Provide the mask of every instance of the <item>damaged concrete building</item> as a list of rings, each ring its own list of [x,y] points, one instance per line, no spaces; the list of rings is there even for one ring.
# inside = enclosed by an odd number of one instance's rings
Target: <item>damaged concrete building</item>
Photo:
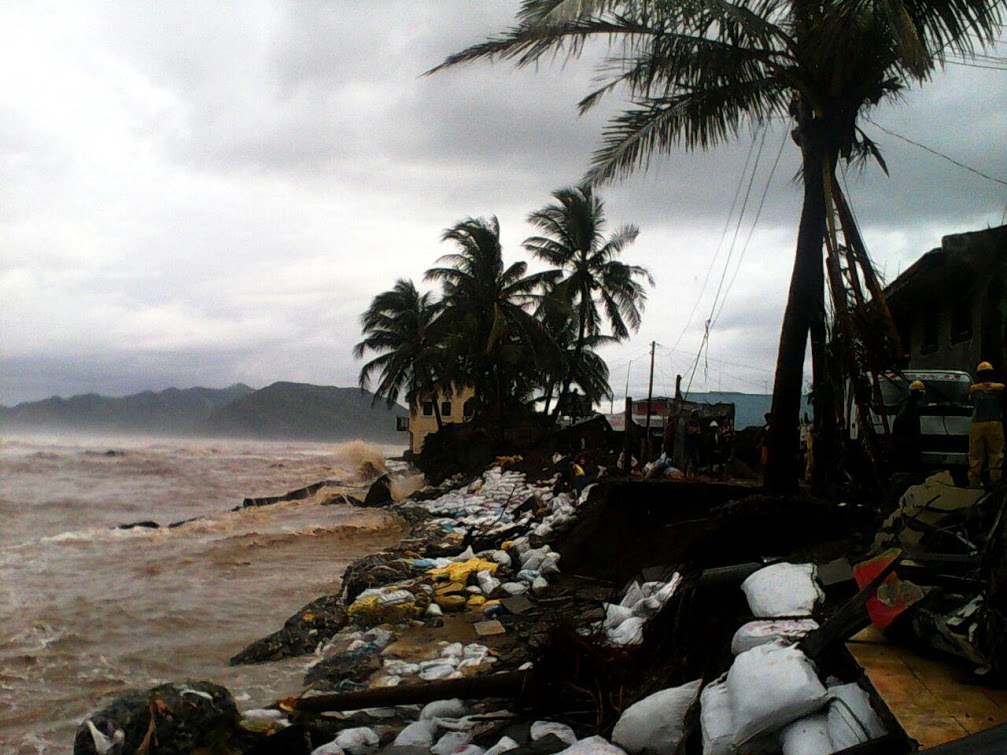
[[[980,361],[990,361],[999,372],[1004,371],[1007,322],[1007,225],[988,229],[944,236],[939,247],[928,252],[889,284],[886,294],[909,367],[916,369],[954,369],[972,372]]]

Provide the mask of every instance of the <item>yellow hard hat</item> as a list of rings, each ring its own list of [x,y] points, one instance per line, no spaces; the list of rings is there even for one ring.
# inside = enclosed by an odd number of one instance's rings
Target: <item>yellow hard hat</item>
[[[909,390],[912,391],[921,391],[925,392],[926,388],[923,382],[919,380],[915,380],[910,383]]]
[[[993,368],[991,363],[987,361],[982,361],[977,367],[977,372],[992,372]]]

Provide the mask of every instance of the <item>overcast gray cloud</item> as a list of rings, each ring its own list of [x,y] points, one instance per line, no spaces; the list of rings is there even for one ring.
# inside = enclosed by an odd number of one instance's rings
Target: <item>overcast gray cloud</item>
[[[243,382],[258,387],[280,379],[353,386],[359,366],[351,357],[360,314],[373,296],[404,276],[418,281],[446,247],[438,241],[442,230],[466,216],[499,215],[507,254],[513,260],[530,230],[523,217],[582,176],[617,99],[578,119],[575,104],[591,88],[591,59],[519,71],[506,64],[482,64],[421,76],[446,55],[510,25],[517,2],[436,2],[95,2],[7,4],[0,8],[0,63],[8,73],[0,87],[0,404],[91,391],[119,395],[144,389]],[[648,342],[657,341],[656,389],[672,391],[675,373],[694,374],[693,389],[768,390],[800,211],[796,153],[781,122],[766,135],[742,223],[729,214],[746,165],[759,153],[762,137],[748,134],[708,154],[675,154],[655,160],[650,171],[604,189],[611,226],[636,222],[642,233],[626,259],[649,267],[656,278],[641,331],[631,342],[607,351],[615,393],[646,391]],[[1007,191],[867,124],[866,129],[882,146],[892,175],[873,167],[847,176],[850,192],[878,267],[892,277],[949,233],[1000,224]],[[952,66],[925,87],[871,114],[878,124],[1000,178],[1007,178],[1007,73]],[[695,361],[707,319],[712,319],[708,354]]]

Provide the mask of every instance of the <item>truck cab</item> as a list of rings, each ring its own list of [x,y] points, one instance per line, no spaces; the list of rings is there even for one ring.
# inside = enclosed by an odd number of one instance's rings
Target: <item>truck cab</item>
[[[968,449],[972,410],[968,391],[973,379],[968,372],[949,370],[907,370],[878,374],[883,410],[890,431],[895,417],[909,393],[909,385],[916,380],[922,381],[926,388],[925,397],[920,406],[920,426],[922,437],[922,462],[928,468],[950,468],[967,466]],[[858,440],[862,434],[859,413],[848,385],[844,406],[850,440]],[[871,421],[878,435],[884,433],[883,419],[872,410]]]

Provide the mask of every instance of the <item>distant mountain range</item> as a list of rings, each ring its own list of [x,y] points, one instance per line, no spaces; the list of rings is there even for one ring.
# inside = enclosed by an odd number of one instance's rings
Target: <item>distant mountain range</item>
[[[159,392],[150,391],[119,398],[88,394],[65,399],[58,397],[0,408],[0,430],[39,429],[57,432],[102,432],[135,434],[246,437],[266,439],[345,440],[356,438],[389,443],[407,443],[407,435],[396,431],[396,417],[407,416],[406,410],[398,406],[388,409],[383,400],[372,407],[373,394],[356,388],[343,388],[286,382],[277,382],[258,391],[240,383],[223,389],[192,388],[183,390],[172,388]]]

